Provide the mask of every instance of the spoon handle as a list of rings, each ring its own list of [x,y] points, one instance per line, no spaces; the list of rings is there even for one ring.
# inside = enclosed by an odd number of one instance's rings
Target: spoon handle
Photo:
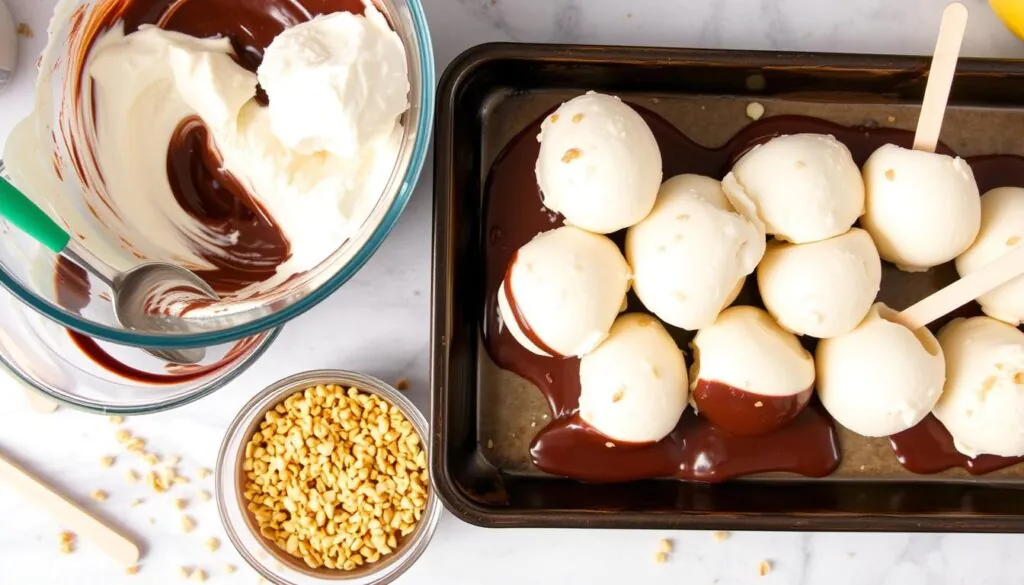
[[[70,235],[54,221],[40,208],[5,179],[0,178],[0,216],[6,219],[37,241],[55,253],[59,253],[64,250],[70,240]]]

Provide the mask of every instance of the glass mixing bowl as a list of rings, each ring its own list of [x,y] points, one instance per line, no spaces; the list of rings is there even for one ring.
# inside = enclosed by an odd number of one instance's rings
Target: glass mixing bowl
[[[90,337],[128,346],[167,349],[216,346],[261,333],[281,325],[313,307],[350,279],[370,258],[393,228],[410,199],[426,158],[432,125],[435,78],[433,53],[421,0],[374,0],[405,43],[410,73],[410,108],[403,118],[404,136],[398,161],[386,189],[360,230],[317,267],[290,280],[273,300],[203,325],[199,332],[154,334],[128,330],[120,326],[114,317],[108,294],[99,282],[91,283],[88,302],[59,298],[53,280],[57,257],[14,228],[0,220],[0,284],[26,304],[62,326],[82,333]],[[51,157],[51,153],[39,153],[47,164],[68,165],[67,169],[59,169],[61,195],[74,198],[81,190],[69,156]],[[40,64],[41,71],[54,71],[53,98],[59,103],[63,76],[69,71],[63,49],[49,52]],[[81,33],[78,17],[54,19],[50,26],[55,41],[64,48],[75,42],[69,35]],[[77,4],[86,17],[109,0],[83,0]],[[55,115],[52,123],[57,126],[59,116]]]
[[[181,406],[210,394],[237,377],[263,355],[279,334],[279,330],[275,329],[239,341],[208,348],[206,358],[199,364],[191,366],[172,365],[152,357],[141,349],[99,341],[70,332],[0,289],[0,365],[25,385],[62,404],[95,413],[133,415],[150,413]]]

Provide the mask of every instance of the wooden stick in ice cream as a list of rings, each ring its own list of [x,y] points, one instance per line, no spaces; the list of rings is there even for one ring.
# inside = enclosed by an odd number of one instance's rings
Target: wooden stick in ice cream
[[[954,1],[944,10],[914,140],[913,149],[935,153],[946,109],[968,19],[968,10],[964,4]]]
[[[964,277],[936,292],[903,311],[893,320],[913,330],[923,327],[1024,273],[1024,247],[1019,247],[991,262],[983,268]]]

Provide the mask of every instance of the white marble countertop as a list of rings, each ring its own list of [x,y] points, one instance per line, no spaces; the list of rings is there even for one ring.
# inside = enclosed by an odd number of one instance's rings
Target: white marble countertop
[[[999,584],[1024,582],[1024,536],[791,533],[734,533],[726,542],[716,542],[708,532],[515,530],[487,530],[469,526],[446,514],[430,549],[400,583],[460,585],[537,583],[796,584]],[[498,40],[658,45],[742,49],[769,49],[930,54],[943,0],[629,0],[425,0],[440,69],[470,45]],[[132,462],[124,455],[111,471],[100,467],[100,457],[118,452],[113,428],[105,419],[65,410],[47,416],[33,413],[14,384],[0,380],[0,410],[6,417],[0,429],[0,446],[105,513],[132,527],[147,544],[140,574],[129,577],[87,542],[67,557],[58,552],[59,525],[0,486],[0,585],[39,585],[63,583],[159,583],[179,581],[178,567],[202,567],[214,583],[257,583],[257,576],[240,560],[223,537],[213,505],[193,497],[203,486],[192,484],[182,491],[199,526],[193,534],[182,534],[171,497],[150,497],[145,487],[128,485],[122,476]],[[153,452],[183,457],[182,471],[192,477],[199,466],[210,467],[225,424],[248,396],[274,379],[305,369],[332,367],[362,370],[392,381],[403,375],[412,381],[412,395],[422,409],[427,405],[430,251],[431,167],[428,163],[413,201],[392,236],[359,275],[323,305],[292,323],[261,362],[226,389],[198,403],[176,411],[129,420],[126,426],[147,439]],[[36,36],[21,39],[21,68],[13,88],[0,95],[0,141],[27,110],[33,64],[54,0],[6,0],[18,21],[27,23]],[[963,52],[971,56],[1024,57],[1024,47],[1001,27],[982,0],[967,0],[973,14]],[[665,565],[654,564],[653,555],[661,538],[673,538],[677,550]],[[213,535],[225,542],[219,552],[207,552],[202,542]],[[109,501],[93,503],[87,495],[97,488],[110,492]],[[758,564],[767,558],[773,566],[769,575],[758,577]],[[229,577],[222,568],[229,562],[240,569]],[[139,495],[148,501],[134,509],[129,503]]]

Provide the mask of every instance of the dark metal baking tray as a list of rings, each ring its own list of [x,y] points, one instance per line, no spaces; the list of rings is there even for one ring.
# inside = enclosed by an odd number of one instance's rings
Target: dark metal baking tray
[[[756,477],[713,485],[658,479],[618,484],[592,484],[545,475],[532,467],[527,450],[531,437],[546,422],[546,405],[539,391],[515,375],[496,368],[483,348],[481,328],[485,295],[482,276],[484,186],[489,167],[512,137],[564,100],[588,89],[612,93],[664,116],[696,141],[709,146],[719,145],[751,121],[743,113],[752,100],[765,105],[769,115],[804,114],[850,126],[877,125],[913,129],[925,83],[928,59],[911,57],[512,44],[492,44],[475,47],[454,60],[439,84],[435,153],[435,179],[431,401],[431,464],[435,487],[450,510],[465,521],[488,527],[688,528],[806,530],[1024,532],[1024,470],[1020,466],[989,476],[971,477],[959,470],[934,476],[915,476],[900,468],[885,440],[868,440],[841,432],[844,464],[829,478]],[[961,60],[942,139],[962,156],[994,153],[1024,154],[1024,61]]]

